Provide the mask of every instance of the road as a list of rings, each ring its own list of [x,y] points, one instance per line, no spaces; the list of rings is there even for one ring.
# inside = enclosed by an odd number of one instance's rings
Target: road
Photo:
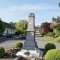
[[[45,40],[41,37],[37,36],[35,39],[37,43],[39,49],[40,48],[45,48],[45,45],[48,43],[52,43],[56,45],[56,49],[60,49],[60,43],[56,43],[51,41]]]
[[[5,47],[3,48],[8,49],[14,47],[14,43],[18,41],[22,42],[23,44],[25,40],[21,40],[17,38],[0,38],[0,46]],[[55,43],[51,41],[44,40],[42,37],[36,36],[35,39],[37,43],[39,49],[40,48],[44,48],[47,43],[54,43],[55,44],[57,49],[60,49],[60,43]]]
[[[4,47],[6,49],[13,48],[15,43],[19,41],[23,43],[24,43],[25,40],[21,40],[17,38],[1,38],[0,41],[0,46]]]

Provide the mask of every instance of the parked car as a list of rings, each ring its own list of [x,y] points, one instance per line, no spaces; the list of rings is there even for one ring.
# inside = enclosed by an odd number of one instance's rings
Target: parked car
[[[5,33],[4,32],[3,37],[9,38],[12,38],[13,35],[9,33]]]
[[[26,35],[24,34],[20,34],[19,37],[19,39],[26,39]]]

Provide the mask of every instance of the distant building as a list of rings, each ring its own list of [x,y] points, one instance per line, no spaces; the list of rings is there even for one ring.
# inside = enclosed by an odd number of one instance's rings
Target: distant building
[[[59,16],[56,18],[53,17],[52,19],[52,23],[55,27],[56,26],[60,24],[60,17]]]
[[[35,31],[39,31],[40,27],[35,27]]]
[[[6,28],[4,32],[3,31],[3,35],[5,33],[15,34],[16,30],[15,27],[8,23],[4,22],[4,24]]]
[[[50,29],[54,29],[54,26],[51,22],[50,25]]]

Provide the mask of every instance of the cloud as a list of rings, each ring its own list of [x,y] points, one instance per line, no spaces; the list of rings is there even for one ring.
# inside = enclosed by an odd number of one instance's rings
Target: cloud
[[[33,4],[31,5],[27,4],[23,4],[25,5],[14,6],[16,5],[10,6],[0,10],[0,16],[3,20],[7,22],[12,21],[17,21],[18,19],[22,19],[23,18],[27,19],[28,12],[29,14],[31,12],[36,13],[36,18],[37,22],[39,21],[43,22],[42,21],[52,20],[50,18],[54,17],[52,16],[57,16],[58,15],[59,17],[60,11],[60,7],[59,9],[58,5],[44,4]],[[48,11],[47,12],[47,10],[48,10]],[[39,23],[37,23],[37,24],[38,24]]]
[[[54,9],[58,9],[60,8],[55,5],[43,4],[37,4],[35,5],[27,5],[15,6],[11,6],[7,9],[10,11],[31,11],[44,10],[49,10]]]
[[[31,12],[43,11],[50,10],[56,10],[60,9],[58,6],[58,5],[45,4],[41,4],[43,3],[39,4],[31,4],[33,5],[26,4],[18,6],[14,5],[13,6],[9,6],[8,8],[1,10],[0,11],[1,14],[5,14],[4,13],[6,14],[7,11],[8,14],[19,11],[22,12],[26,11]]]
[[[21,11],[28,10],[26,11],[31,10],[40,10],[40,6],[38,5],[23,5],[21,6],[12,6],[8,9],[11,11],[18,11],[19,10]]]

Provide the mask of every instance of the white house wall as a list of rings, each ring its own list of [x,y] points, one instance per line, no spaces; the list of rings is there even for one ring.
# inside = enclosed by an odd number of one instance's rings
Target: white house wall
[[[16,30],[14,29],[6,28],[4,32],[5,33],[15,34]]]
[[[7,27],[4,32],[2,33],[7,33]]]

